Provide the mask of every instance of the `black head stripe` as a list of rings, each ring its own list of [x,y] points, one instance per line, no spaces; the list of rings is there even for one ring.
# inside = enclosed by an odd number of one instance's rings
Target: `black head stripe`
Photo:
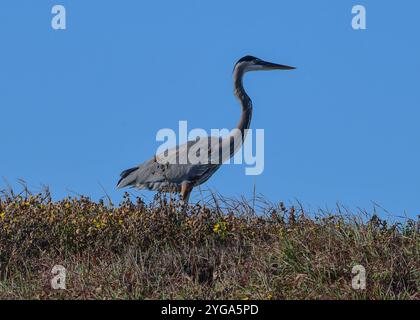
[[[257,58],[253,56],[248,55],[246,56],[245,56],[239,60],[238,61],[237,63],[245,62],[249,62],[252,61],[257,60]]]

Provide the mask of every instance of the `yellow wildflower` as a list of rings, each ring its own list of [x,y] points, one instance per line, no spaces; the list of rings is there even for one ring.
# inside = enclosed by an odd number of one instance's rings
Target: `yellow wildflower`
[[[222,234],[224,235],[227,229],[227,225],[226,222],[220,222],[216,223],[213,229],[214,232],[218,234]]]
[[[213,229],[213,230],[215,233],[219,233],[220,228],[220,224],[218,223],[216,223]]]

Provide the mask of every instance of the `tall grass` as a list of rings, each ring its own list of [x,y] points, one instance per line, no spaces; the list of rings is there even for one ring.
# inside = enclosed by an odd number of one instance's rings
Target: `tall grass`
[[[147,205],[139,198],[132,201],[127,193],[120,205],[115,206],[111,203],[94,202],[85,197],[69,198],[54,203],[47,191],[34,195],[27,192],[17,195],[10,191],[0,197],[0,299],[250,299],[419,299],[419,222],[407,219],[404,223],[390,223],[373,214],[368,217],[343,213],[338,207],[335,213],[325,213],[309,216],[301,205],[297,208],[258,202],[261,216],[254,213],[255,201],[250,204],[244,200],[230,200],[214,195],[210,204],[192,205],[186,210],[159,194],[153,202]],[[67,269],[66,290],[51,289],[51,270],[54,265],[62,265]],[[367,285],[365,290],[352,289],[352,269],[356,264],[366,268]]]

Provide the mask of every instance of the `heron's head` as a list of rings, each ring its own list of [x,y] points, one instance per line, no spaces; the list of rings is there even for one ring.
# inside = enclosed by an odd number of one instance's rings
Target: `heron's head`
[[[238,60],[238,61],[235,66],[235,69],[240,69],[244,72],[253,71],[276,70],[292,70],[296,68],[294,67],[277,64],[265,61],[255,57],[251,56],[246,56]]]

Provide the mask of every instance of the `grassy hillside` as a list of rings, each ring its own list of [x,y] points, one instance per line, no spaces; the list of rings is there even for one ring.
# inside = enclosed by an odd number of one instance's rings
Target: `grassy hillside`
[[[374,215],[367,217],[360,214],[354,216],[339,212],[309,218],[302,208],[286,208],[282,203],[276,206],[267,204],[257,210],[265,214],[256,216],[250,205],[243,201],[230,201],[216,197],[210,206],[192,206],[185,212],[177,206],[166,202],[165,198],[157,196],[154,202],[146,206],[140,198],[132,202],[127,195],[119,206],[93,202],[84,197],[53,202],[46,192],[38,195],[23,194],[19,196],[9,193],[0,199],[0,299],[160,299],[165,298],[188,299],[419,299],[419,222],[409,220],[402,224],[391,225]],[[62,265],[67,269],[66,290],[53,290],[50,285],[51,271],[54,265]],[[362,264],[366,270],[367,283],[366,290],[353,290],[352,285],[352,267]]]

